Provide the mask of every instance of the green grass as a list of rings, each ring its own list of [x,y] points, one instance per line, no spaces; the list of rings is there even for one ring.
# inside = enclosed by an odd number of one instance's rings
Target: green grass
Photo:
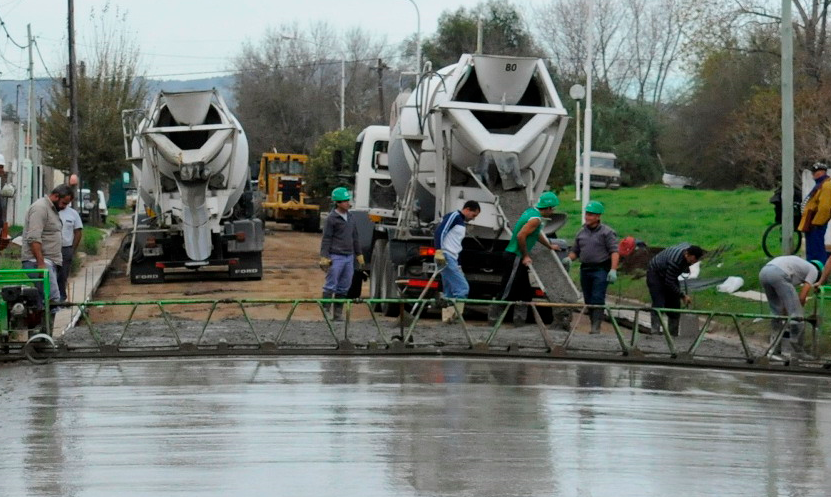
[[[82,237],[79,250],[91,255],[97,255],[100,243],[103,239],[105,237],[106,231],[103,229],[87,226],[86,225],[82,231]]]
[[[702,246],[709,254],[702,260],[700,278],[739,276],[745,280],[742,290],[761,290],[758,280],[758,272],[768,260],[761,247],[761,237],[766,227],[773,222],[773,206],[768,202],[771,192],[745,188],[732,191],[680,190],[653,185],[639,188],[624,188],[617,190],[592,190],[592,199],[601,201],[606,206],[602,221],[616,230],[620,238],[631,235],[652,247],[667,247],[684,241]],[[718,292],[713,287],[694,293],[694,308],[731,312],[768,313],[767,305]],[[570,241],[579,229],[581,203],[574,200],[574,191],[571,187],[560,194],[561,203],[557,210],[569,214],[569,221],[557,234]],[[649,303],[644,275],[641,271],[633,274],[622,274],[618,284],[611,286],[610,292]],[[579,273],[572,270],[572,276],[579,280]]]

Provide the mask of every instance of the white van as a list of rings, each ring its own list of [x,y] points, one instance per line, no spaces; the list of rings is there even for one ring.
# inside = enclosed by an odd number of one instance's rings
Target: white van
[[[80,214],[84,222],[88,221],[90,212],[94,205],[94,203],[90,195],[90,190],[85,188],[81,190],[81,194],[80,205],[81,209]],[[103,191],[98,189],[98,204],[99,214],[102,222],[106,222],[108,214],[108,209]]]
[[[621,172],[616,164],[617,156],[613,153],[598,152],[592,151],[590,158],[590,186],[594,188],[605,188],[616,189],[620,186],[621,180]]]

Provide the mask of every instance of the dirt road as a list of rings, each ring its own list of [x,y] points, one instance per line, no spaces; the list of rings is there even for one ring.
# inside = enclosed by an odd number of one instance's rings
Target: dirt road
[[[200,279],[192,277],[182,278],[159,284],[131,284],[125,270],[127,264],[117,257],[106,279],[94,297],[100,301],[125,301],[200,299],[275,299],[320,298],[325,273],[318,268],[320,240],[320,233],[306,233],[291,231],[290,226],[269,222],[266,226],[265,249],[263,253],[263,278],[259,281],[238,281],[230,280],[221,275],[207,275]],[[124,318],[129,312],[129,306],[94,313],[95,318]],[[320,316],[320,310],[311,306],[302,306],[294,313],[297,318]],[[239,315],[239,307],[226,306],[218,308],[213,317],[218,318]],[[256,318],[270,318],[284,313],[275,313],[273,306],[252,309]],[[151,317],[153,309],[139,309],[137,317]],[[197,312],[190,305],[190,313]]]

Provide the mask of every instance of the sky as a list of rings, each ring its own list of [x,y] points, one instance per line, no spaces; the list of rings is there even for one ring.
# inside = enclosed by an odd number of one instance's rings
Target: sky
[[[277,29],[281,24],[297,22],[301,29],[313,22],[325,21],[340,33],[356,26],[385,37],[388,44],[395,46],[418,30],[416,9],[410,0],[100,0],[74,0],[77,51],[80,58],[91,39],[90,9],[100,9],[106,4],[127,12],[129,29],[138,43],[143,67],[148,77],[159,79],[192,79],[228,74],[232,66],[231,59],[240,53],[244,42],[258,42],[269,28]],[[59,74],[67,59],[67,0],[0,0],[0,19],[6,32],[0,31],[0,79],[27,79],[28,52],[17,45],[26,45],[28,23],[36,42],[34,77],[48,77]],[[420,31],[423,38],[435,32],[438,18],[442,12],[460,7],[472,8],[483,0],[414,0],[420,13]],[[545,0],[520,0],[513,3],[519,7],[541,3]]]

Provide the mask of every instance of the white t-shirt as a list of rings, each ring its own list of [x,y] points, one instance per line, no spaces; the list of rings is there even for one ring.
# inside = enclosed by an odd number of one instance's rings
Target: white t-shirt
[[[70,206],[66,206],[68,207],[58,212],[62,222],[62,247],[68,247],[73,245],[74,235],[74,231],[77,229],[83,229],[83,224],[81,218],[78,212]]]
[[[790,283],[796,286],[806,283],[811,284],[815,283],[819,277],[819,271],[815,265],[797,256],[790,255],[777,257],[772,260],[767,264],[780,268],[787,276]]]

